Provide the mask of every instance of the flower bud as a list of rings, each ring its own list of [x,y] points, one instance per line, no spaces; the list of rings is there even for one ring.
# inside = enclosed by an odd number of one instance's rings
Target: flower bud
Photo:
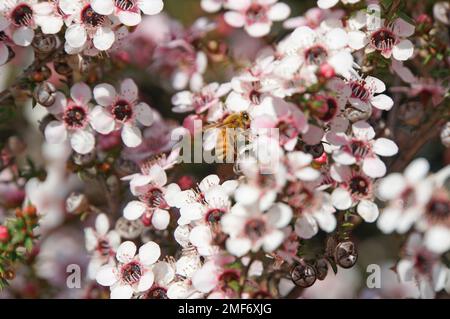
[[[298,286],[304,288],[305,288],[309,287],[313,285],[317,278],[316,273],[313,267],[312,266],[305,263],[301,264],[298,264],[294,266],[291,270],[291,278],[294,283]]]
[[[88,201],[85,195],[80,193],[72,193],[66,200],[66,209],[68,213],[73,214],[80,214],[84,212],[88,209],[89,205]]]
[[[50,78],[52,72],[51,71],[47,66],[43,66],[39,69],[33,71],[29,77],[32,82],[40,83]]]
[[[49,107],[53,105],[55,102],[55,97],[56,89],[52,83],[45,81],[40,83],[36,86],[36,87],[34,91],[33,96],[37,103],[45,107]]]
[[[0,225],[0,243],[4,243],[8,241],[10,237],[8,228],[6,226]]]
[[[349,268],[353,267],[356,263],[358,256],[358,254],[354,243],[350,241],[345,241],[340,243],[336,246],[334,254],[334,258],[336,263],[337,264],[343,268]]]
[[[329,64],[327,63],[325,63],[321,65],[319,71],[320,76],[324,77],[325,79],[329,79],[335,76],[335,71],[333,67]]]

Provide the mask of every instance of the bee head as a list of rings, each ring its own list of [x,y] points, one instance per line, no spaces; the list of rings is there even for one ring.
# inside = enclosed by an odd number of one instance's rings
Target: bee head
[[[246,123],[250,122],[250,117],[248,113],[249,112],[245,112],[245,111],[241,113],[242,118]]]

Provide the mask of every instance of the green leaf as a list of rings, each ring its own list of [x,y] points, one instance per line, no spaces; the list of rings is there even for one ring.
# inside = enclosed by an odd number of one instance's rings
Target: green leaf
[[[33,248],[33,240],[29,237],[25,239],[24,245],[27,251],[27,252],[31,252]]]

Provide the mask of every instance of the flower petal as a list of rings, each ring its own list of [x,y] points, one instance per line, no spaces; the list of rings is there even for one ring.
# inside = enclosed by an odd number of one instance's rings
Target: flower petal
[[[130,241],[126,241],[121,244],[117,250],[116,255],[117,260],[121,262],[122,263],[127,263],[131,261],[134,257],[136,253],[137,249],[136,245],[132,242]]]
[[[124,217],[128,220],[136,220],[140,218],[145,212],[147,210],[147,206],[143,203],[139,201],[130,201],[125,207],[123,211],[123,213]]]
[[[156,243],[152,241],[148,242],[139,248],[139,258],[141,262],[145,265],[151,265],[155,263],[159,258],[161,255],[161,251],[160,246]]]

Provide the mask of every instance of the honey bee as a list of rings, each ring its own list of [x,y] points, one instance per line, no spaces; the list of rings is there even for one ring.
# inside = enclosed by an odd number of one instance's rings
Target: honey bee
[[[227,116],[223,121],[209,125],[205,126],[203,130],[204,131],[217,133],[217,135],[213,135],[209,137],[215,138],[215,151],[216,157],[220,160],[229,159],[234,160],[236,152],[235,142],[238,133],[245,132],[250,126],[251,120],[249,114],[244,111],[237,113],[233,113]]]

